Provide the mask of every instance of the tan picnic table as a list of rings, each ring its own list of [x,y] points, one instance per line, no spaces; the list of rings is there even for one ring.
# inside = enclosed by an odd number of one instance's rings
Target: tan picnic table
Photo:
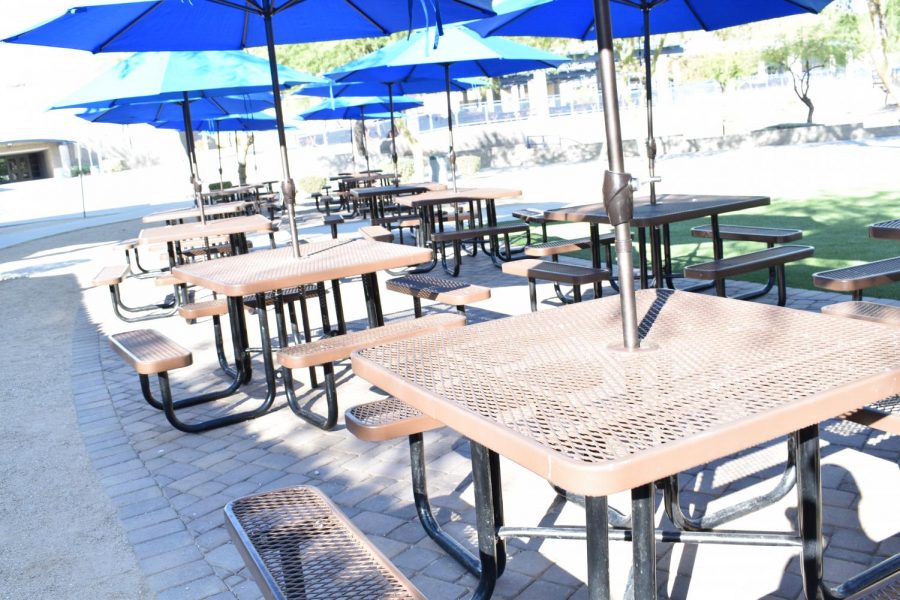
[[[869,234],[870,238],[883,239],[900,240],[900,219],[896,220],[892,220],[876,223],[869,226]]]
[[[355,352],[351,361],[356,374],[471,440],[482,579],[479,584],[480,597],[489,597],[497,571],[499,537],[506,529],[520,532],[515,534],[587,540],[589,598],[602,598],[608,594],[608,539],[633,539],[636,597],[655,597],[656,537],[670,541],[743,543],[803,547],[803,580],[808,598],[820,598],[822,547],[818,423],[900,392],[900,329],[819,314],[671,290],[640,290],[636,297],[642,350],[623,351],[619,298],[607,298],[480,324]],[[655,530],[654,482],[787,434],[792,435],[797,463],[797,485],[800,492],[799,533]],[[586,496],[587,527],[578,531],[505,526],[495,509],[494,452],[508,458],[564,490]],[[606,496],[632,489],[632,531],[607,529]]]
[[[195,207],[152,213],[141,218],[143,223],[169,222],[183,221],[187,219],[199,219],[201,215],[199,208]],[[204,213],[207,217],[241,213],[245,212],[247,208],[253,205],[253,202],[243,201],[232,201],[204,207]]]
[[[361,275],[370,328],[384,324],[377,279],[377,271],[418,264],[429,257],[429,251],[418,248],[357,239],[319,241],[300,245],[300,258],[294,257],[290,247],[261,251],[175,267],[172,274],[181,281],[204,287],[227,297],[235,357],[239,370],[249,376],[251,367],[243,305],[243,296],[256,295],[256,306],[267,306],[266,295],[283,290],[317,284],[324,293],[324,282],[331,280],[339,333],[345,330],[339,283],[341,278]],[[257,310],[267,387],[267,399],[274,398],[276,391],[275,367],[271,350],[271,338],[266,310]],[[288,346],[288,338],[282,326],[277,333],[282,348]],[[324,300],[320,300],[324,327],[328,322],[328,311]],[[276,302],[275,309],[283,326],[282,306]],[[289,373],[284,380],[290,382]]]
[[[662,287],[664,279],[672,288],[671,258],[669,224],[704,217],[710,217],[712,226],[714,259],[719,260],[723,258],[722,244],[719,233],[718,214],[737,211],[770,204],[770,198],[763,196],[747,196],[659,194],[656,204],[651,204],[649,197],[638,197],[634,199],[634,213],[630,224],[638,229],[639,262],[641,288],[648,288],[649,280],[646,259],[646,229],[650,230],[651,263],[656,287]],[[609,224],[609,217],[603,202],[549,210],[544,213],[547,220],[590,223],[592,238],[598,235],[597,224]],[[599,244],[594,243],[592,249],[595,268],[600,265]],[[657,228],[663,229],[661,238]]]
[[[349,194],[358,201],[368,203],[373,226],[377,217],[384,217],[384,200],[395,199],[399,196],[434,191],[445,190],[447,185],[434,182],[422,182],[418,183],[406,183],[402,184],[350,189]]]

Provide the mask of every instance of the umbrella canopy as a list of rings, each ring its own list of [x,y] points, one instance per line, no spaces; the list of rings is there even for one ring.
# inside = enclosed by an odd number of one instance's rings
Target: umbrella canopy
[[[412,79],[395,83],[365,82],[338,83],[329,85],[306,85],[293,94],[322,97],[365,96],[378,96],[389,92],[400,95],[432,93],[445,91],[445,83],[442,76],[440,79]],[[462,78],[460,79],[451,79],[451,91],[462,91],[489,84],[488,80],[481,78]]]
[[[222,131],[243,131],[247,132],[258,131],[271,131],[277,129],[277,123],[273,116],[263,113],[256,112],[251,114],[233,114],[220,118],[206,118],[192,121],[192,127],[193,131],[213,132]],[[154,127],[164,129],[184,130],[184,123],[178,120],[149,123]],[[286,129],[293,129],[294,125],[286,124]]]
[[[265,45],[267,49],[278,130],[283,176],[282,195],[289,214],[289,226],[294,255],[299,257],[299,244],[295,220],[295,186],[291,178],[279,91],[279,75],[276,67],[275,44],[294,43],[380,36],[399,31],[453,22],[493,16],[490,0],[339,0],[255,0],[244,2],[232,0],[157,0],[150,2],[132,2],[73,8],[56,19],[3,41],[88,50],[92,52],[186,50],[226,50]]]
[[[645,34],[643,11],[648,10],[652,13],[650,34],[660,34],[697,30],[715,30],[762,20],[804,13],[818,13],[832,0],[732,0],[725,2],[718,0],[610,0],[610,7],[613,37],[639,37]],[[575,38],[583,40],[596,39],[595,17],[593,3],[588,0],[506,0],[496,5],[498,16],[469,23],[467,26],[483,35],[538,36]]]
[[[390,113],[390,99],[385,97],[351,97],[347,96],[324,101],[319,104],[301,112],[298,116],[304,120],[353,119],[357,120],[367,118],[370,113]],[[393,111],[401,111],[422,106],[423,102],[410,97],[396,96],[393,100]]]
[[[653,131],[650,35],[693,30],[715,30],[757,21],[805,13],[818,13],[833,0],[732,0],[726,3],[719,0],[610,0],[609,5],[613,37],[644,37],[643,54],[648,128],[647,147],[651,203],[656,203],[655,182],[655,165],[656,145]],[[499,5],[497,16],[468,24],[471,28],[484,35],[519,35],[575,38],[583,40],[597,38],[594,2],[587,0],[507,0]]]
[[[182,131],[185,127],[181,102],[149,102],[134,104],[117,104],[109,108],[90,108],[77,116],[88,121],[102,123],[130,124],[168,122],[175,124]],[[237,113],[257,112],[270,108],[275,104],[270,93],[264,93],[238,97],[211,97],[198,98],[189,102],[192,123],[206,123],[198,119],[218,119]],[[209,130],[191,127],[195,130]],[[274,118],[267,118],[274,123]]]
[[[369,113],[376,114],[388,113],[392,121],[393,130],[393,115],[394,111],[400,111],[422,106],[422,102],[405,96],[391,97],[356,97],[347,96],[325,101],[300,113],[298,117],[307,120],[355,119],[363,121],[363,147],[366,163],[366,169],[370,168],[366,142],[365,129],[365,120]],[[396,150],[393,156],[396,171]]]
[[[462,26],[446,27],[439,45],[435,49],[430,43],[430,32],[426,30],[416,31],[407,38],[388,45],[377,51],[353,61],[327,74],[329,78],[339,82],[375,82],[395,84],[416,79],[443,79],[447,99],[448,127],[450,141],[449,156],[454,189],[456,188],[456,166],[450,96],[451,78],[474,77],[495,77],[513,73],[553,67],[568,62],[568,58],[556,55],[522,44],[501,38],[484,38],[475,32]]]

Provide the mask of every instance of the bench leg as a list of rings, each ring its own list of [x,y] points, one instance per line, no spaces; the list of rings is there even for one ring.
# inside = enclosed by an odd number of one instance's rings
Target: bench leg
[[[786,288],[785,265],[782,263],[775,267],[778,291],[778,306],[786,306],[786,296],[787,292]]]
[[[109,286],[112,306],[115,316],[124,322],[132,323],[168,317],[176,314],[178,309],[181,305],[181,299],[180,294],[175,294],[174,299],[174,304],[168,306],[165,304],[148,305],[140,307],[130,307],[122,303],[118,284]],[[127,316],[123,311],[134,314],[145,313],[138,316]]]
[[[317,292],[319,301],[322,324],[323,334],[327,336],[329,335],[333,335],[330,324],[330,319],[327,305],[326,290],[323,282],[317,282]]]
[[[335,427],[338,417],[338,410],[337,395],[333,363],[327,363],[322,365],[324,373],[324,388],[327,412],[325,417],[313,412],[301,403],[294,389],[292,373],[290,368],[282,367],[282,380],[284,384],[288,404],[293,413],[305,421],[321,429],[328,431]]]
[[[450,276],[455,277],[459,275],[461,260],[461,244],[459,240],[453,240],[454,255],[455,253],[453,270],[448,266],[446,254],[446,242],[440,242],[440,253],[441,263],[444,269]]]
[[[429,536],[433,540],[468,571],[477,577],[481,574],[480,563],[476,557],[456,540],[448,535],[440,526],[433,513],[428,496],[423,434],[419,433],[409,436],[412,481],[414,501],[418,516],[423,528]]]
[[[533,277],[528,279],[528,284],[530,303],[531,312],[536,312],[537,310],[536,285],[536,281]]]
[[[288,336],[283,307],[284,307],[283,294],[281,290],[277,290],[274,304],[275,309],[276,325],[279,342],[279,347],[286,347]],[[306,306],[306,297],[300,300],[301,312],[301,317],[303,324],[304,339],[307,344],[311,341],[311,332],[309,324],[308,310]],[[315,369],[314,367],[309,367],[311,388],[317,388],[318,384]],[[297,337],[296,324],[294,324],[294,336],[296,345],[302,343]],[[292,322],[295,323],[297,317],[292,314]],[[289,305],[289,309],[293,311],[293,306]]]
[[[852,300],[857,301],[861,301],[863,298],[862,291],[861,289],[859,290],[854,290],[852,293]]]
[[[233,377],[237,377],[237,368],[233,367],[229,364],[225,353],[224,344],[224,338],[222,334],[221,319],[219,315],[213,315],[212,320],[214,332],[214,336],[217,359],[220,367],[226,374]]]
[[[553,288],[558,300],[564,304],[570,304],[575,301],[568,299],[562,291],[561,286],[558,282],[553,282]],[[558,255],[555,254],[550,257],[552,262],[558,263]]]
[[[709,512],[699,517],[692,517],[684,514],[679,501],[680,489],[678,475],[670,476],[664,480],[662,486],[664,493],[664,506],[668,517],[677,528],[686,531],[703,531],[710,530],[723,524],[749,514],[778,502],[792,490],[796,483],[796,466],[797,449],[794,437],[789,437],[788,442],[788,454],[785,468],[779,481],[771,491],[718,510]]]
[[[345,319],[339,280],[336,279],[331,281],[337,321],[338,334],[342,335],[346,333],[346,323]]]
[[[577,286],[573,286],[573,299],[575,303],[580,303],[582,299],[580,285],[575,285]]]
[[[414,318],[422,318],[422,310],[421,299],[417,297],[413,297],[414,311]]]

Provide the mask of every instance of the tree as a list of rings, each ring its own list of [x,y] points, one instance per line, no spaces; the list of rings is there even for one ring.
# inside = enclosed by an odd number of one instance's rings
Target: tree
[[[776,43],[763,51],[763,57],[766,62],[788,72],[792,76],[793,89],[798,98],[807,108],[807,124],[811,124],[815,107],[809,95],[811,76],[814,70],[830,66],[845,66],[849,60],[859,52],[860,46],[858,21],[855,14],[848,12],[842,12],[835,16],[831,12],[832,18],[825,18],[814,26],[797,30],[790,39],[783,37]]]
[[[892,97],[895,103],[900,103],[900,94],[893,82],[888,55],[889,50],[900,42],[900,0],[867,0],[867,6],[874,39],[872,51],[875,69],[881,84],[886,93]]]
[[[690,59],[683,62],[682,73],[683,77],[688,80],[706,81],[711,80],[716,82],[721,92],[724,94],[733,81],[753,75],[756,71],[758,66],[758,54],[750,52],[729,52],[717,54],[709,54]]]
[[[237,135],[238,173],[239,181],[239,185],[245,185],[247,181],[247,162],[250,149],[255,144],[255,137],[253,132],[247,132],[244,137],[244,142],[241,144],[241,136]]]

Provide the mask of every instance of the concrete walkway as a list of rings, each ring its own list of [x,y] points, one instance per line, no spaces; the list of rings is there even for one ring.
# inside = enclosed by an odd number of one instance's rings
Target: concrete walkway
[[[198,435],[179,433],[140,398],[137,376],[107,347],[107,334],[133,328],[113,318],[106,289],[83,288],[101,266],[122,260],[111,244],[136,234],[141,224],[130,221],[39,240],[0,251],[0,296],[8,306],[3,353],[0,405],[5,417],[0,457],[0,535],[0,598],[64,597],[69,598],[256,598],[260,595],[224,531],[221,508],[230,499],[256,491],[295,484],[318,485],[432,599],[468,598],[476,582],[426,537],[412,509],[406,440],[379,444],[362,443],[342,428],[324,433],[295,418],[279,395],[274,411],[253,421]],[[827,580],[839,580],[900,549],[900,518],[894,509],[900,499],[900,439],[834,420],[823,427]],[[660,545],[658,557],[661,593],[670,598],[796,598],[800,592],[798,561],[792,549]],[[495,598],[585,598],[584,545],[566,540],[511,540],[509,565]],[[786,445],[780,440],[684,475],[684,504],[698,512],[771,488],[780,473]],[[438,519],[449,532],[473,544],[474,514],[467,443],[451,430],[426,434],[429,484]],[[577,505],[561,501],[545,482],[505,460],[503,464],[507,522],[517,524],[579,524],[584,513]],[[191,325],[174,317],[149,323],[194,351],[194,365],[172,374],[175,396],[221,387],[208,319]],[[528,311],[525,283],[501,273],[481,256],[463,261],[462,278],[493,287],[493,298],[468,312],[473,323]],[[784,529],[792,525],[791,493],[784,501],[734,523],[735,528]],[[382,395],[351,374],[347,362],[337,368],[342,408]],[[350,327],[363,326],[365,317],[359,280],[347,280],[341,284]],[[625,591],[631,546],[612,544],[613,584],[616,595]],[[794,289],[789,294],[792,307],[811,310],[847,297]],[[411,315],[410,298],[381,291],[388,319]],[[236,405],[234,399],[185,410],[186,420],[219,414]],[[129,280],[123,293],[128,298],[161,296],[151,282]],[[541,310],[553,310],[552,288],[540,285]],[[325,232],[311,215],[304,234]],[[617,495],[610,503],[627,512],[628,499]]]

